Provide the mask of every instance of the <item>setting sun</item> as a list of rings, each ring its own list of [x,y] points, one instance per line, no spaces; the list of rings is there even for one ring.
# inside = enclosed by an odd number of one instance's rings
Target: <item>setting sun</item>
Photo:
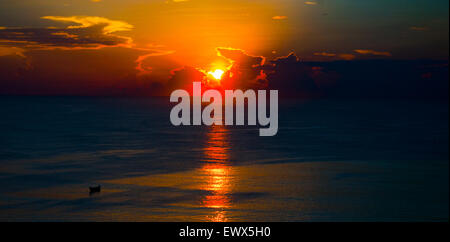
[[[220,80],[225,72],[224,71],[220,69],[216,69],[216,70],[212,72],[208,72],[208,74],[215,78],[216,80]]]

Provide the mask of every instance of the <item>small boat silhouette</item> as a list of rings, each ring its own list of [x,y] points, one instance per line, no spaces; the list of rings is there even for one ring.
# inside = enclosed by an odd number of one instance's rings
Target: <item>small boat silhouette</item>
[[[89,188],[89,192],[90,194],[99,193],[101,191],[101,187],[99,184],[98,186],[90,187]]]

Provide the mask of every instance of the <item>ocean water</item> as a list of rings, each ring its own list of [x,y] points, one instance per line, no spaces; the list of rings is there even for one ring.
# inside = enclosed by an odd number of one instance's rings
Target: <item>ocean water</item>
[[[449,207],[449,158],[448,101],[398,100],[280,100],[279,131],[275,137],[259,137],[257,127],[200,126],[174,127],[169,122],[170,105],[167,98],[98,98],[76,97],[0,97],[0,221],[448,221]],[[88,187],[97,184],[102,186],[101,193],[89,194]]]

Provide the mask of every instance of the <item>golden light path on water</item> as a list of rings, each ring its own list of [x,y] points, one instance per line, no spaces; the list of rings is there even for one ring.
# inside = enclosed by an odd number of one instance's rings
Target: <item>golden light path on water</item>
[[[218,222],[223,222],[227,221],[226,210],[232,206],[230,195],[233,181],[232,168],[229,163],[229,159],[228,152],[230,148],[230,145],[227,140],[227,131],[225,126],[214,126],[216,125],[210,127],[210,131],[208,134],[208,139],[204,149],[205,159],[205,164],[201,167],[200,171],[204,179],[200,189],[210,192],[210,194],[205,196],[202,201],[202,205],[207,208],[216,209],[215,213],[211,216],[208,217],[208,220]]]
[[[199,158],[201,162],[199,167],[195,169],[181,172],[118,179],[103,181],[101,183],[118,184],[123,184],[153,187],[167,187],[181,189],[187,191],[201,191],[201,195],[193,200],[177,201],[170,205],[177,207],[182,214],[175,215],[177,219],[195,218],[201,221],[226,222],[231,220],[231,214],[228,214],[230,210],[234,208],[232,202],[231,195],[236,187],[238,182],[236,179],[238,176],[236,168],[230,164],[230,155],[231,145],[229,139],[229,131],[225,125],[213,125],[208,127],[204,137],[204,141],[200,149],[201,153]],[[196,214],[189,210],[188,215],[181,212],[191,208],[201,208],[202,212]],[[177,194],[163,194],[170,197],[177,196]],[[223,119],[219,115],[214,119]]]

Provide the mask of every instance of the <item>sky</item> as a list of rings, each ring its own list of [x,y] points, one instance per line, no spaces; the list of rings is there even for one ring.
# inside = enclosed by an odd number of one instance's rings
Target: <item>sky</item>
[[[300,72],[299,62],[320,62],[376,60],[423,60],[448,61],[449,0],[372,0],[368,1],[346,0],[225,0],[221,1],[199,0],[32,0],[24,1],[1,0],[0,8],[0,94],[116,95],[124,92],[138,95],[163,94],[175,88],[185,87],[196,78],[205,80],[206,84],[232,88],[267,87],[274,77],[295,78],[308,72],[308,77],[321,75],[321,84],[333,79],[334,73],[324,71],[321,65]],[[224,72],[219,81],[213,74],[217,69]],[[282,65],[292,67],[284,73],[278,73]]]

